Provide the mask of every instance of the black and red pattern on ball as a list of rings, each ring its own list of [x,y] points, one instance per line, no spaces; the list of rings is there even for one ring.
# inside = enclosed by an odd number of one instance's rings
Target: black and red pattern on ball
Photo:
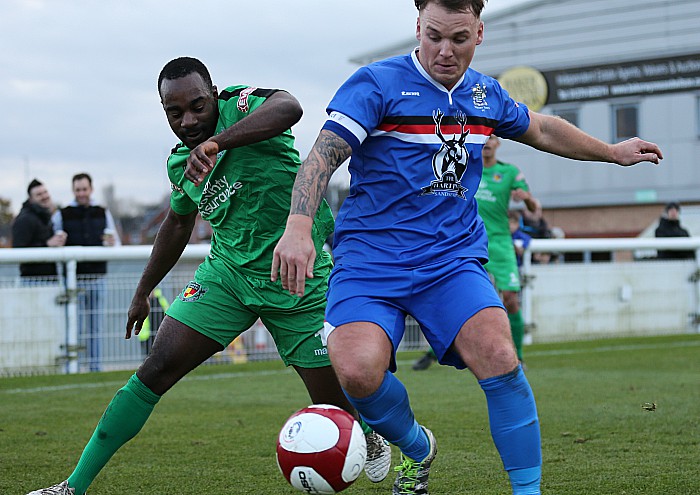
[[[295,452],[285,449],[278,441],[277,450],[277,460],[282,473],[289,482],[294,467],[309,467],[315,470],[336,492],[340,492],[352,484],[354,480],[346,481],[341,477],[353,431],[353,427],[355,420],[349,413],[341,409],[316,405],[304,408],[291,415],[286,424],[295,418],[305,414],[316,414],[330,419],[337,427],[339,431],[339,437],[336,443],[328,449],[311,453],[303,453]]]

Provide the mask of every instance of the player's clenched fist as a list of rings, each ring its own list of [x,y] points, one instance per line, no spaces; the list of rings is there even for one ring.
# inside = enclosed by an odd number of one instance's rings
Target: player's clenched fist
[[[185,177],[197,186],[201,184],[206,176],[212,171],[216,161],[219,150],[218,144],[214,141],[210,139],[200,144],[191,151],[187,161],[185,172]]]

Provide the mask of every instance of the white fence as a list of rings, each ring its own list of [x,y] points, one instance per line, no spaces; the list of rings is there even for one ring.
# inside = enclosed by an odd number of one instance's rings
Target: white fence
[[[123,246],[114,248],[94,247],[0,249],[0,287],[4,295],[5,308],[0,316],[0,374],[88,371],[92,368],[110,369],[131,368],[141,362],[150,348],[153,338],[142,341],[138,338],[124,340],[127,312],[136,286],[152,246]],[[97,310],[81,309],[80,300],[85,297],[86,285],[76,277],[77,261],[95,261],[108,259],[108,273],[104,278],[104,300]],[[171,301],[192,277],[196,267],[210,250],[208,245],[188,245],[178,264],[159,286],[165,298]],[[63,268],[64,275],[58,280],[19,278],[18,264],[32,261],[53,261]],[[99,363],[92,362],[87,347],[96,338],[101,348]],[[97,316],[101,322],[99,335],[89,325],[79,336],[80,325],[94,321]],[[151,320],[159,320],[163,312],[156,300],[152,300]],[[231,349],[215,359],[228,359]],[[100,314],[89,314],[96,310]]]
[[[700,236],[695,238],[643,239],[580,239],[532,240],[529,252],[525,253],[523,267],[524,286],[522,293],[522,310],[529,336],[533,341],[540,342],[640,335],[654,335],[699,332],[700,317]],[[531,259],[533,252],[566,253],[582,253],[587,262],[534,265]],[[695,260],[657,260],[653,258],[636,258],[637,255],[647,256],[661,250],[695,250]],[[591,262],[591,253],[610,252],[611,262]]]
[[[638,239],[534,240],[525,256],[524,267],[523,310],[530,341],[541,342],[633,335],[650,335],[697,332],[700,319],[700,271],[695,260],[664,261],[635,260],[631,253],[659,249],[700,250],[700,238],[680,239]],[[0,315],[0,375],[24,373],[63,372],[71,373],[90,370],[84,334],[79,335],[80,321],[90,317],[82,311],[78,302],[82,289],[75,274],[76,262],[81,261],[109,260],[109,270],[105,278],[106,298],[99,315],[103,323],[99,338],[101,345],[101,369],[118,369],[136,367],[147,354],[152,340],[124,339],[126,316],[133,292],[151,250],[151,246],[124,246],[115,248],[87,247],[0,249],[0,288],[3,294],[4,309]],[[213,357],[209,362],[223,362],[278,358],[274,344],[263,327],[256,325],[225,351]],[[188,245],[178,265],[159,286],[165,299],[171,301],[191,278],[196,267],[209,251],[208,245]],[[59,281],[23,280],[19,278],[18,263],[30,261],[53,261],[65,266],[65,276]],[[593,252],[612,252],[612,262],[559,263],[539,265],[531,263],[532,252],[582,253],[587,261]],[[402,349],[424,349],[425,342],[416,323],[409,317]],[[162,312],[157,301],[152,300],[154,331]]]

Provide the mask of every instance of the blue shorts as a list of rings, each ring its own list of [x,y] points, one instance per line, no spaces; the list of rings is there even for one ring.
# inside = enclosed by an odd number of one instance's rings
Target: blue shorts
[[[394,355],[405,332],[405,317],[410,314],[418,322],[423,333],[441,363],[461,369],[467,367],[459,356],[451,350],[451,346],[464,323],[479,311],[488,307],[504,307],[483,266],[477,259],[454,259],[411,269],[388,268],[371,265],[345,266],[341,263],[335,266],[331,275],[327,297],[325,338],[336,326],[356,322],[369,322],[379,325],[387,334],[393,345]],[[391,371],[396,371],[395,354],[391,364]]]

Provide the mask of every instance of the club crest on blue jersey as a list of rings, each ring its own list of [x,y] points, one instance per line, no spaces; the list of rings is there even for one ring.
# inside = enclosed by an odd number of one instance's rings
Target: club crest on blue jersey
[[[467,128],[467,116],[459,111],[454,119],[459,125],[460,131],[459,135],[454,134],[449,139],[443,134],[441,126],[444,115],[439,108],[433,114],[433,119],[435,123],[435,132],[442,144],[437,152],[433,155],[432,162],[433,172],[436,179],[428,186],[421,188],[421,195],[429,194],[447,196],[458,196],[463,199],[467,199],[464,194],[468,189],[461,185],[462,178],[467,169],[469,154],[465,146],[465,142],[470,132]]]
[[[485,86],[482,86],[479,82],[472,87],[472,95],[473,103],[475,108],[483,111],[491,109],[487,101],[486,102],[487,91]]]
[[[183,290],[178,296],[179,299],[184,302],[193,302],[198,300],[206,293],[208,289],[204,287],[200,284],[191,280]]]

